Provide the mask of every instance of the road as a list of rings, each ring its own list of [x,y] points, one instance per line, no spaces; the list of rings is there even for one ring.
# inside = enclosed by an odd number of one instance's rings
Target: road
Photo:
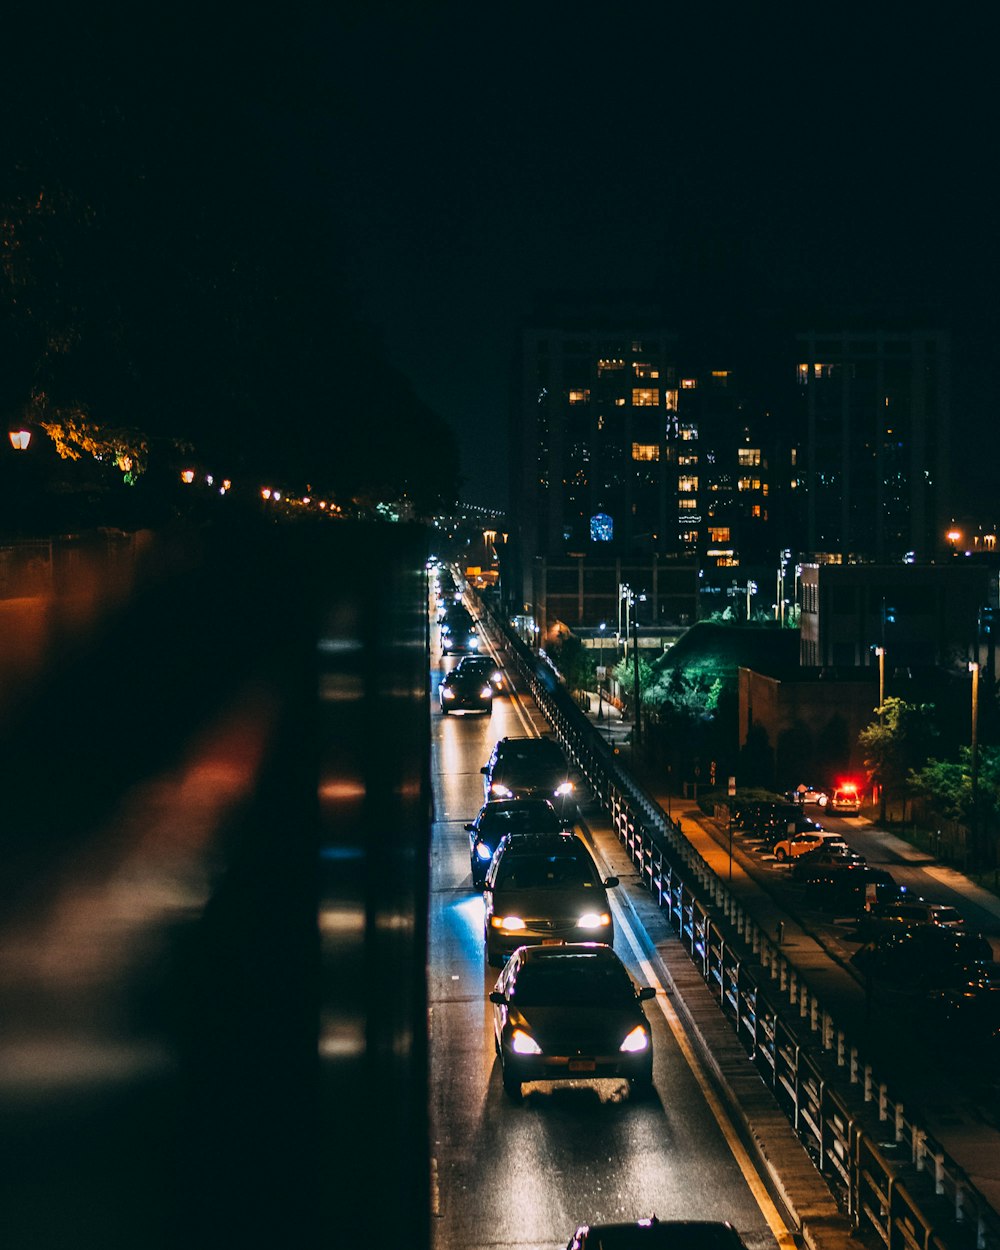
[[[689,1041],[682,1032],[664,986],[646,1009],[653,1027],[655,1098],[632,1104],[626,1082],[608,1081],[526,1085],[523,1105],[510,1105],[501,1088],[486,1000],[498,973],[486,966],[482,949],[482,897],[472,891],[466,822],[473,818],[483,799],[481,768],[496,738],[545,728],[536,709],[508,696],[496,699],[491,717],[440,715],[435,694],[441,672],[458,659],[442,659],[435,645],[432,657],[432,778],[434,801],[431,877],[429,977],[433,1247],[438,1250],[473,1250],[478,1246],[563,1247],[578,1223],[643,1217],[729,1219],[753,1250],[789,1243],[782,1215],[756,1176],[734,1128],[724,1116]],[[640,966],[636,920],[615,902],[616,946],[637,982],[648,983],[649,966]]]

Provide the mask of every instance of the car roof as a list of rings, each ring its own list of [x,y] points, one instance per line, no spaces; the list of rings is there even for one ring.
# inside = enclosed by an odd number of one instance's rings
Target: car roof
[[[737,1230],[728,1222],[718,1221],[658,1220],[654,1217],[651,1221],[583,1226],[577,1230],[577,1237],[586,1239],[587,1250],[625,1250],[631,1246],[661,1247],[665,1250],[718,1250],[740,1248],[744,1244]]]
[[[504,836],[501,844],[505,852],[540,854],[549,853],[556,854],[565,853],[567,848],[582,849],[590,856],[589,851],[581,838],[568,828],[565,832],[553,832],[512,831]]]
[[[593,942],[579,942],[554,945],[523,946],[518,949],[522,966],[526,964],[533,964],[558,960],[578,959],[584,956],[591,958],[596,962],[612,963],[624,967],[622,960],[612,948],[603,943]]]

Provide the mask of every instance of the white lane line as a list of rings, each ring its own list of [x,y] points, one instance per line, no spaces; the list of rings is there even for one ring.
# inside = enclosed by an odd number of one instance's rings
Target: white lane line
[[[652,966],[646,958],[620,904],[612,896],[611,903],[617,924],[625,936],[648,983],[657,990],[656,1001],[688,1066],[696,1080],[708,1105],[757,1204],[782,1250],[793,1250],[795,1242],[752,1163],[689,1041],[679,1018],[673,1008]]]

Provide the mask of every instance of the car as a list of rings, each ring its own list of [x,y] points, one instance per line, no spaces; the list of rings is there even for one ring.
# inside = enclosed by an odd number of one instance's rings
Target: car
[[[507,736],[497,741],[486,765],[481,768],[484,779],[484,792],[486,801],[503,798],[543,798],[551,800],[561,812],[574,802],[575,789],[567,760],[559,744],[551,738],[534,738],[523,736]]]
[[[594,940],[613,946],[615,934],[606,890],[619,885],[617,876],[602,877],[582,837],[568,831],[558,834],[507,834],[499,843],[484,880],[484,939],[487,961],[492,966],[500,966],[518,946]]]
[[[824,868],[818,866],[803,882],[806,905],[814,909],[857,917],[874,903],[887,903],[900,898],[901,889],[888,871],[864,865],[829,865]]]
[[[867,861],[865,856],[847,847],[843,848],[822,844],[815,849],[805,852],[796,858],[792,866],[791,875],[794,880],[805,881],[814,876],[824,875],[826,868],[838,869],[850,867],[867,867]]]
[[[899,899],[882,904],[878,903],[859,917],[859,935],[868,936],[912,926],[934,925],[956,930],[965,929],[965,920],[955,907],[926,900],[916,896],[905,895]]]
[[[847,843],[839,835],[825,832],[817,826],[815,829],[800,830],[775,842],[772,848],[775,858],[780,862],[791,859],[821,848],[840,848],[847,849]]]
[[[444,675],[439,685],[439,697],[442,714],[458,712],[481,712],[488,715],[492,710],[494,691],[492,684],[480,673],[470,670],[462,671],[461,665]]]
[[[466,655],[459,662],[457,669],[463,671],[475,671],[489,681],[495,692],[499,692],[503,689],[504,681],[503,669],[490,656],[483,654],[477,655]]]
[[[933,926],[912,926],[899,931],[882,933],[858,949],[851,957],[851,964],[866,976],[903,989],[934,990],[947,988],[962,989],[975,985],[996,984],[998,965],[993,961],[992,948],[987,938],[980,934],[949,930]]]
[[[503,837],[512,832],[525,833],[562,833],[567,829],[567,821],[557,813],[551,802],[541,799],[496,800],[484,804],[474,821],[464,826],[470,837],[470,850],[473,884],[476,889],[482,889],[492,857]]]
[[[828,793],[820,788],[802,783],[796,787],[791,796],[794,801],[804,805],[811,805],[826,806],[829,799]]]
[[[595,942],[574,942],[554,946],[516,947],[488,998],[493,1005],[494,1036],[504,1090],[512,1101],[521,1101],[523,1082],[569,1079],[616,1077],[627,1079],[640,1096],[652,1089],[653,1051],[651,1030],[641,1003],[655,997],[654,987],[638,988],[612,948]]]
[[[861,808],[861,797],[856,783],[845,783],[835,788],[830,798],[828,806],[833,811],[845,815],[859,815]]]
[[[471,616],[465,608],[456,606],[448,611],[440,626],[440,641],[442,654],[478,652],[480,644],[477,628]]]
[[[746,1250],[745,1243],[733,1225],[727,1221],[660,1220],[654,1215],[632,1222],[580,1225],[569,1240],[566,1250]]]

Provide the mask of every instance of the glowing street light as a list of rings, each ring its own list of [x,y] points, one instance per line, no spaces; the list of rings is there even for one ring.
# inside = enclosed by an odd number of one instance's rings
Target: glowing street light
[[[32,435],[30,430],[25,429],[19,429],[9,431],[9,438],[12,446],[15,450],[22,451],[27,449],[30,443]]]
[[[190,484],[194,481],[195,473],[194,469],[185,469],[181,471],[180,478],[186,484]]]

